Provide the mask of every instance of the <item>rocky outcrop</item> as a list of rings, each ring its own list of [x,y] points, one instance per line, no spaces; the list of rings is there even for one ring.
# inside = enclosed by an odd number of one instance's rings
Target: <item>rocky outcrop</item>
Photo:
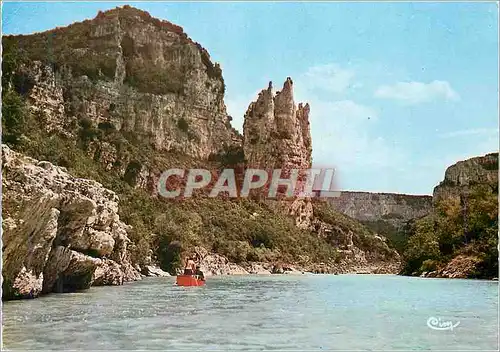
[[[143,270],[142,273],[142,274],[146,276],[159,277],[167,277],[171,275],[163,270],[156,266],[150,265],[146,265]]]
[[[439,185],[434,188],[433,197],[433,202],[435,203],[447,198],[460,198],[460,195],[466,195],[469,190],[476,185],[488,185],[498,191],[498,153],[492,153],[484,156],[471,158],[457,163],[447,168],[444,179]]]
[[[296,169],[304,171],[311,168],[312,160],[312,146],[309,119],[310,108],[308,104],[295,104],[293,93],[293,83],[291,78],[287,78],[281,91],[274,94],[271,82],[268,88],[261,91],[256,101],[251,103],[245,115],[243,148],[247,168],[256,168],[270,170],[281,169],[281,178],[289,178],[291,169]],[[326,222],[315,214],[314,204],[311,198],[297,197],[306,179],[306,172],[300,172],[298,178],[298,185],[292,197],[278,197],[279,201],[275,202],[267,201],[268,205],[275,207],[275,211],[285,211],[293,217],[297,226],[303,229],[310,230],[344,252],[342,262],[325,264],[325,268],[317,270],[314,266],[303,271],[322,272],[351,272],[360,268],[370,271],[378,270],[396,272],[399,264],[399,256],[394,250],[390,250],[382,237],[378,236],[380,242],[372,235],[373,244],[372,248],[364,248],[359,240],[365,237],[356,232],[351,220],[350,225],[335,224],[335,220]],[[286,272],[279,267],[269,269],[273,272]],[[392,267],[388,269],[379,269],[388,265]]]
[[[290,77],[286,79],[282,90],[274,94],[271,81],[268,88],[260,92],[257,101],[251,103],[244,117],[244,126],[243,147],[245,159],[248,168],[266,169],[266,170],[281,169],[281,178],[289,178],[291,169],[306,170],[311,168],[312,158],[312,143],[309,124],[309,105],[295,104],[293,93],[293,83]],[[310,227],[313,211],[310,199],[296,199],[292,200],[285,200],[283,204],[288,211],[295,219],[297,226],[304,228]],[[301,172],[298,177],[300,185],[305,179],[305,172]]]
[[[342,191],[339,197],[327,199],[334,209],[348,216],[368,224],[375,222],[383,222],[396,229],[401,229],[407,221],[428,215],[432,208],[432,197],[424,195],[421,196],[413,195],[386,193],[353,192],[347,191]]]
[[[134,194],[127,185],[145,189],[155,196],[159,174],[167,168],[186,168],[197,167],[218,169],[223,165],[282,170],[281,178],[287,178],[291,169],[305,170],[311,167],[311,138],[309,126],[309,106],[294,103],[292,79],[287,79],[281,91],[274,94],[271,86],[262,92],[246,113],[243,140],[231,127],[223,100],[224,86],[220,67],[212,63],[206,50],[188,38],[181,28],[169,22],[155,19],[145,12],[125,6],[99,14],[96,18],[69,26],[31,35],[3,37],[3,54],[7,61],[4,84],[5,91],[17,94],[31,112],[28,120],[31,131],[14,131],[28,148],[23,149],[67,166],[78,172],[82,161],[105,182],[123,195],[124,203],[132,207],[123,215],[136,224],[136,248],[133,267],[128,265],[130,248],[127,237],[127,226],[117,218],[117,196],[93,181],[71,178],[65,170],[44,162],[24,158],[19,167],[10,165],[5,169],[8,193],[4,198],[9,208],[4,220],[8,283],[13,295],[24,296],[35,286],[34,293],[81,289],[93,284],[117,284],[138,276],[138,270],[146,275],[160,275],[148,257],[149,249],[159,253],[158,243],[149,234],[158,232],[166,209],[176,209],[175,215],[192,215],[177,203],[156,202],[146,196],[139,202],[129,201]],[[303,254],[291,249],[299,240],[312,241],[302,247],[312,257],[323,251],[321,246],[338,246],[356,257],[348,263],[363,263],[362,255],[356,256],[358,230],[351,224],[339,230],[333,221],[328,225],[315,218],[312,201],[308,199],[283,199],[281,193],[278,202],[265,201],[265,208],[269,207],[269,217],[262,220],[267,232],[280,238],[276,243],[266,241],[272,256],[254,257],[272,261],[277,257],[296,258]],[[238,266],[219,255],[205,253],[201,266],[209,274],[270,272],[273,268],[261,263]],[[234,235],[220,231],[231,227],[223,221],[227,213],[211,211],[208,203],[197,206],[196,211],[214,216],[203,224],[212,233],[224,233],[223,242]],[[260,240],[241,233],[234,236],[256,249]],[[54,151],[41,141],[52,138],[69,149]],[[179,241],[192,245],[181,224],[176,224]],[[249,207],[239,205],[241,216],[256,214],[252,203]],[[361,248],[369,265],[373,259],[370,250]],[[151,210],[154,221],[143,215],[143,205]],[[300,229],[295,228],[283,214],[291,215]],[[142,219],[132,218],[135,210]],[[202,240],[201,230],[196,230],[198,238]],[[241,159],[242,148],[246,163]]]
[[[98,13],[96,18],[45,32],[28,35],[3,37],[4,50],[10,55],[17,55],[20,63],[16,72],[8,72],[16,77],[14,81],[15,89],[27,98],[31,110],[49,131],[57,131],[68,136],[74,136],[80,133],[80,126],[96,128],[106,131],[111,129],[120,131],[126,137],[133,133],[134,138],[146,141],[158,151],[178,151],[197,158],[206,158],[236,141],[239,137],[231,127],[223,99],[225,88],[220,66],[211,62],[208,52],[184,33],[182,28],[171,23],[153,18],[148,13],[128,6]],[[110,144],[94,146],[89,151],[109,169],[118,161],[123,174],[133,160],[117,160],[119,146]]]
[[[478,264],[481,264],[481,259],[476,256],[458,255],[443,267],[437,270],[429,272],[425,272],[420,275],[422,277],[451,278],[468,278],[476,272]]]
[[[141,275],[130,265],[127,232],[129,227],[120,220],[117,214],[118,208],[118,197],[111,191],[94,181],[76,178],[68,174],[64,168],[23,156],[2,145],[3,257],[3,299],[34,297],[42,293],[72,291],[87,288],[91,285],[119,285],[126,281],[139,279]]]
[[[262,90],[259,94],[257,101],[251,103],[245,115],[244,124],[244,153],[247,164],[257,168],[307,169],[311,167],[311,161],[312,145],[309,124],[309,105],[295,104],[293,93],[293,83],[291,78],[287,78],[281,91],[273,93],[272,82],[267,89]]]

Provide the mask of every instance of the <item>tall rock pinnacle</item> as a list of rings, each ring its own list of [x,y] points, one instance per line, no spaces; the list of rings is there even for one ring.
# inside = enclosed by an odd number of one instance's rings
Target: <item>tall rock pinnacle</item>
[[[293,168],[304,169],[310,168],[312,160],[312,144],[309,123],[309,104],[296,106],[293,95],[293,83],[291,78],[287,78],[281,91],[273,94],[271,81],[268,88],[261,91],[256,101],[251,103],[244,117],[244,152],[247,163],[252,167],[289,169]]]
[[[305,170],[311,168],[312,160],[312,143],[309,122],[309,104],[296,106],[293,95],[293,82],[289,76],[283,86],[282,90],[274,95],[271,81],[268,88],[261,91],[256,101],[251,103],[244,117],[244,139],[243,146],[245,158],[248,167],[266,169],[282,169],[282,177],[286,177],[287,171],[291,169]],[[312,205],[309,199],[301,198],[286,202],[285,207],[290,214],[295,217],[297,226],[306,228],[310,226],[313,213]],[[299,183],[302,177],[304,173],[299,173]]]

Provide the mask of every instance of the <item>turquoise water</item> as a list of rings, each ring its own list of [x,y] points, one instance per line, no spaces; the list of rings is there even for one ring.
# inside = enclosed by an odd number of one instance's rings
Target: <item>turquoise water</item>
[[[485,281],[426,279],[378,275],[304,275],[294,276],[278,275],[274,276],[241,276],[209,277],[206,287],[175,287],[173,278],[153,278],[117,287],[96,287],[84,292],[71,294],[55,294],[29,301],[5,302],[3,308],[3,348],[12,349],[66,350],[71,349],[103,350],[116,349],[195,349],[234,350],[238,349],[325,350],[345,349],[356,350],[422,350],[426,349],[455,350],[498,350],[498,283]],[[460,324],[452,330],[433,330],[426,324],[430,316]]]

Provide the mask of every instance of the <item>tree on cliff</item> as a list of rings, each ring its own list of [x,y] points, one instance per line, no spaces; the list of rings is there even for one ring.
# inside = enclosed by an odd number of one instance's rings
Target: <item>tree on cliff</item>
[[[436,204],[434,213],[415,222],[410,230],[411,235],[404,253],[404,260],[405,264],[402,273],[406,275],[414,275],[441,269],[454,258],[461,255],[477,258],[478,262],[476,268],[465,275],[471,278],[489,278],[498,276],[498,239],[497,235],[498,225],[498,192],[487,184],[478,184],[460,196],[442,199]]]

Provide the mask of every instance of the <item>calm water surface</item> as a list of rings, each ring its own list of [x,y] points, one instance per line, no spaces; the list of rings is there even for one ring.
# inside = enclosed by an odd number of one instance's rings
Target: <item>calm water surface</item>
[[[97,287],[81,293],[51,295],[34,300],[5,302],[3,306],[3,344],[6,349],[66,350],[71,349],[101,350],[120,349],[188,349],[234,350],[238,349],[325,350],[345,349],[356,350],[423,350],[427,349],[466,350],[498,350],[498,283],[485,281],[426,279],[378,275],[308,275],[292,276],[273,276],[233,276],[208,278],[206,287],[175,287],[173,278],[153,278],[117,287]],[[459,325],[452,330],[433,330],[426,324],[430,316]]]

